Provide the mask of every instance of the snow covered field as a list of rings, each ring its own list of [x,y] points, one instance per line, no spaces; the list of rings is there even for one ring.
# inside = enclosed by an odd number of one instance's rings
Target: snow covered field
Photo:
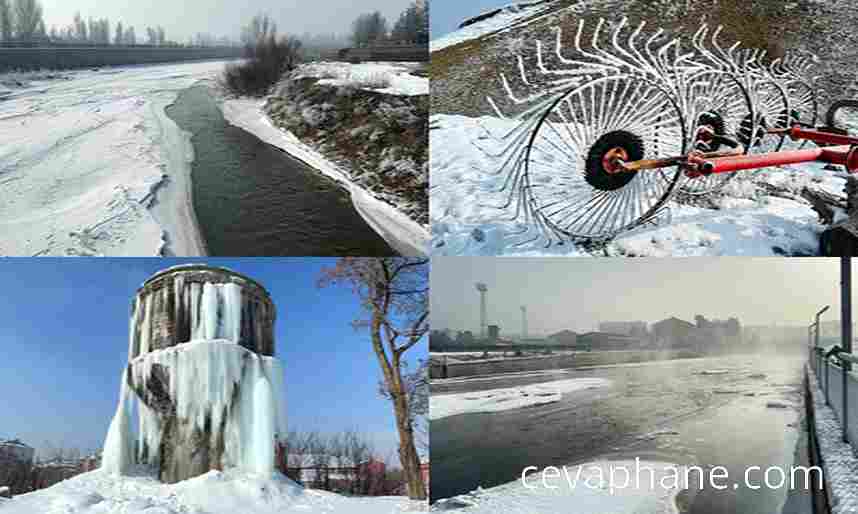
[[[224,116],[230,123],[251,133],[263,141],[282,149],[294,157],[301,160],[331,178],[344,185],[349,190],[353,204],[358,212],[364,219],[390,246],[403,255],[421,255],[426,254],[429,242],[429,235],[423,227],[389,204],[378,199],[351,181],[348,173],[300,140],[293,134],[275,127],[262,109],[265,100],[245,99],[227,99],[222,105]]]
[[[142,468],[133,476],[116,477],[98,469],[61,482],[49,488],[16,497],[0,504],[2,514],[210,514],[297,514],[302,513],[337,514],[402,514],[427,510],[425,504],[400,497],[381,497],[351,498],[328,492],[305,489],[277,472],[270,476],[246,474],[235,471],[213,471],[198,477],[174,484],[162,484]]]
[[[586,389],[607,388],[612,384],[609,380],[597,378],[576,378],[523,386],[497,389],[474,392],[439,395],[435,394],[430,397],[430,419],[438,419],[459,414],[495,412],[551,403],[559,401],[563,394]]]
[[[404,63],[370,62],[358,64],[352,64],[340,62],[320,62],[307,64],[302,66],[296,78],[312,77],[320,79],[318,83],[339,86],[350,86],[386,94],[412,96],[429,94],[429,78],[411,75],[415,65]]]
[[[443,36],[430,41],[430,52],[435,52],[454,45],[481,37],[508,28],[519,21],[539,14],[551,8],[553,2],[538,2],[531,1],[511,4],[501,8],[497,14],[466,26]]]
[[[668,202],[668,215],[659,219],[659,225],[648,225],[620,235],[596,254],[639,256],[702,256],[735,255],[758,256],[817,254],[819,234],[823,229],[809,203],[798,198],[798,192],[808,184],[833,194],[842,195],[845,182],[844,172],[823,170],[823,165],[815,163],[738,173],[725,189],[725,194],[713,200],[717,209]],[[475,118],[440,114],[430,117],[431,146],[430,209],[433,255],[552,255],[589,256],[594,254],[573,244],[544,248],[541,242],[515,247],[522,224],[517,221],[508,221],[510,213],[497,209],[503,198],[498,192],[505,177],[493,174],[502,164],[475,146],[491,146],[485,129],[494,134],[502,133],[508,122],[492,117]],[[789,196],[773,196],[760,187],[760,182],[789,190]]]
[[[188,138],[163,111],[181,91],[199,80],[214,78],[224,67],[221,61],[150,66],[121,67],[60,73],[64,79],[43,80],[40,75],[7,75],[0,80],[0,150],[0,255],[158,255],[166,245],[166,251],[179,255],[197,255],[205,252],[190,201],[189,164],[193,152]]]
[[[669,463],[641,461],[595,461],[574,466],[559,467],[559,474],[546,474],[545,485],[541,473],[529,474],[524,484],[521,480],[486,489],[480,488],[469,493],[441,501],[437,503],[452,508],[459,507],[458,512],[473,514],[503,513],[508,514],[628,514],[637,513],[660,514],[678,514],[675,498],[684,487],[684,467]],[[636,469],[640,478],[635,481]],[[625,473],[632,477],[628,482]]]

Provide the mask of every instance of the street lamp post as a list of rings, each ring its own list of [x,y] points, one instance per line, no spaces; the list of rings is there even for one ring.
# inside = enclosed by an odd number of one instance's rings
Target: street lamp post
[[[821,315],[827,311],[831,307],[828,304],[815,314],[815,350],[819,355],[819,337],[821,329],[820,320]],[[825,369],[825,391],[826,405],[829,405],[829,379],[828,366],[826,362]],[[824,362],[824,358],[820,355],[820,366]]]
[[[851,258],[847,256],[841,256],[841,344],[842,350],[847,356],[851,356],[852,350],[852,320],[851,297]],[[840,362],[842,374],[842,402],[843,412],[842,416],[843,440],[848,443],[848,373],[851,369],[851,362],[842,358]]]

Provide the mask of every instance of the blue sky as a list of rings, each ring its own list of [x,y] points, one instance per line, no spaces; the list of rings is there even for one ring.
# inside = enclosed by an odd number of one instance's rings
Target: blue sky
[[[516,2],[512,0],[472,0],[464,1],[458,0],[430,0],[430,30],[432,39],[442,36],[457,29],[460,23],[466,19],[492,9],[505,6]]]
[[[130,302],[138,287],[156,271],[180,263],[203,262],[227,267],[258,280],[269,290],[278,312],[275,330],[277,355],[283,366],[287,423],[292,429],[334,432],[354,427],[372,438],[384,457],[395,455],[396,439],[392,409],[377,393],[378,369],[366,332],[354,330],[349,323],[361,312],[350,290],[343,288],[317,289],[316,282],[322,267],[335,264],[333,259],[300,258],[266,259],[4,259],[0,265],[0,280],[4,294],[0,295],[0,347],[3,351],[0,374],[0,437],[17,437],[38,448],[46,442],[84,450],[101,447],[116,406],[120,374],[126,362]],[[409,350],[413,363],[428,353],[424,344]]]

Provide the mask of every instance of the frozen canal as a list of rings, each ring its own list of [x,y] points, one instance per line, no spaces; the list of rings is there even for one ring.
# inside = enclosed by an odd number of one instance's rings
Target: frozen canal
[[[454,394],[464,399],[473,393],[578,378],[609,381],[610,387],[583,388],[565,393],[556,402],[494,412],[461,414],[431,420],[433,477],[431,493],[434,501],[463,494],[481,487],[488,491],[474,501],[509,508],[511,512],[529,512],[521,488],[491,488],[518,480],[525,466],[573,465],[597,461],[628,461],[639,457],[642,461],[694,465],[706,469],[721,465],[729,471],[729,488],[722,490],[692,488],[679,494],[676,499],[681,511],[697,514],[733,513],[778,514],[789,498],[790,512],[805,512],[806,494],[787,494],[786,488],[753,490],[743,485],[744,469],[751,466],[790,468],[802,448],[801,441],[806,435],[802,428],[801,359],[764,359],[753,355],[660,362],[545,374],[527,374],[432,382],[432,396]],[[635,512],[661,512],[663,506],[639,507]],[[761,472],[750,478],[762,483]],[[577,498],[569,497],[567,506]]]

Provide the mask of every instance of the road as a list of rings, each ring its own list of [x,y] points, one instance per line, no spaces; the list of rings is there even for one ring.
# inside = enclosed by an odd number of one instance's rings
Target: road
[[[696,465],[706,469],[722,465],[741,483],[747,466],[776,466],[788,469],[795,457],[802,428],[801,359],[734,356],[624,365],[541,375],[499,376],[495,379],[435,381],[431,395],[452,394],[575,378],[601,378],[610,381],[610,387],[567,393],[556,403],[491,413],[473,413],[431,420],[432,500],[456,496],[481,486],[485,488],[515,481],[525,466],[571,465],[601,460],[644,460]],[[788,496],[786,488],[754,490],[740,483],[734,488],[720,490],[691,488],[677,499],[684,512],[696,514],[735,513],[779,513]],[[799,497],[792,505],[802,504]]]

